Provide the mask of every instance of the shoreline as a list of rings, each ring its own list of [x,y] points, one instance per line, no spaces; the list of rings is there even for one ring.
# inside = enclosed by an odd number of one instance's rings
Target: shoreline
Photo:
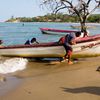
[[[21,80],[23,81],[7,93],[1,96],[0,95],[0,100],[23,100],[21,99],[28,100],[85,100],[83,99],[90,100],[99,100],[100,98],[100,72],[97,72],[96,70],[99,65],[100,67],[100,57],[93,57],[91,58],[80,58],[78,62],[72,65],[68,65],[67,62],[66,62],[59,64],[51,65],[47,63],[43,62],[31,62],[30,61],[29,66],[26,70],[14,73],[14,74],[11,75],[19,79],[17,80]]]

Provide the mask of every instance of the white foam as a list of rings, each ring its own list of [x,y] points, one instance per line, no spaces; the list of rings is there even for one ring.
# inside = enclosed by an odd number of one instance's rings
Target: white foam
[[[25,69],[27,64],[28,60],[23,58],[13,58],[9,59],[5,59],[3,62],[0,62],[0,73],[3,74],[11,73],[16,71]]]

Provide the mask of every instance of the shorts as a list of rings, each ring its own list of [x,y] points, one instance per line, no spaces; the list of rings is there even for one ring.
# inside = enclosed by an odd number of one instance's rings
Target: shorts
[[[63,45],[66,51],[67,53],[67,51],[71,51],[72,52],[73,51],[72,47],[65,44]]]
[[[67,55],[72,55],[72,51],[73,51],[72,47],[65,44],[63,45],[66,51],[65,57]]]

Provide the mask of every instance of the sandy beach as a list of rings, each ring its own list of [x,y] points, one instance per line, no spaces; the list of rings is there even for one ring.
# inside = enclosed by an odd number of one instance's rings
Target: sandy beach
[[[5,82],[0,82],[0,100],[100,100],[100,72],[96,70],[100,64],[100,57],[94,57],[90,58],[79,58],[78,62],[74,62],[76,63],[72,65],[68,65],[67,62],[65,62],[58,64],[51,64],[48,62],[29,62],[28,67],[28,68],[22,71],[14,73],[10,75],[6,76],[7,78]]]

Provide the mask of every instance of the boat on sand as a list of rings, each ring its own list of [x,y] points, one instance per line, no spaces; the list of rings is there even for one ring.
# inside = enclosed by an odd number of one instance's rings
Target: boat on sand
[[[64,56],[66,52],[63,46],[59,44],[56,42],[50,42],[48,43],[43,43],[31,45],[18,45],[6,46],[0,47],[0,56],[19,57],[30,57],[28,58],[33,57],[33,58],[36,57],[34,58],[47,57],[62,57]],[[100,34],[96,35],[90,36],[84,38],[80,38],[76,40],[77,44],[72,46],[73,48],[73,57],[74,55],[77,56],[95,56],[100,55]]]

